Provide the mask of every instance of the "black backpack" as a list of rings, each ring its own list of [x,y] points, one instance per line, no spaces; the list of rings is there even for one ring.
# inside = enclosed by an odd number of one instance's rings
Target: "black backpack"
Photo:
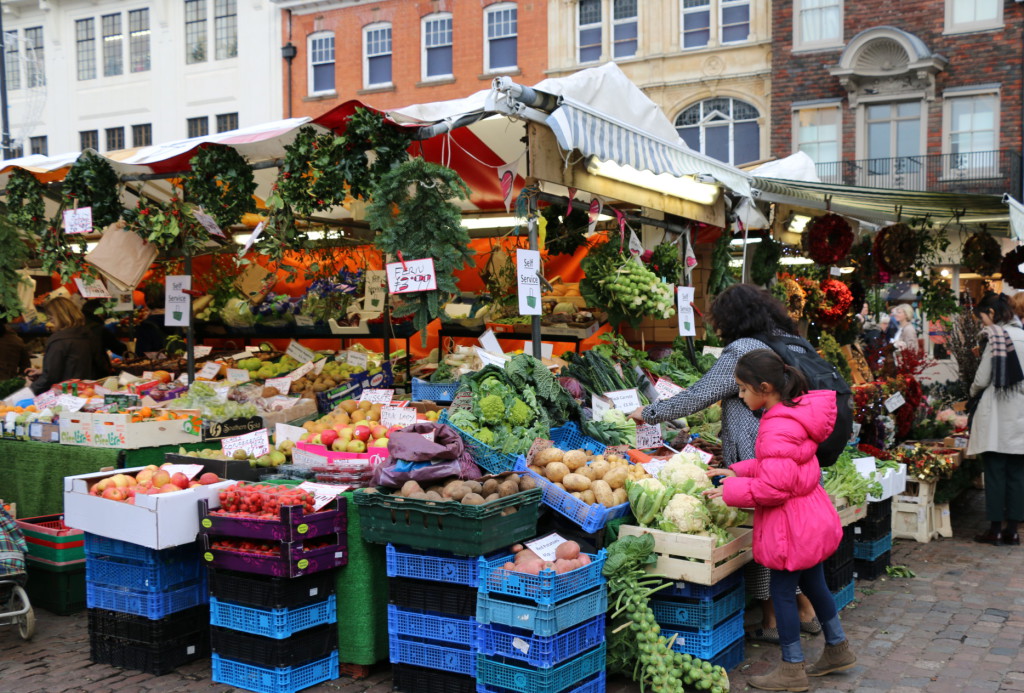
[[[797,335],[754,335],[753,338],[763,342],[783,359],[785,363],[802,371],[806,377],[811,390],[831,390],[837,393],[837,415],[834,429],[828,438],[819,445],[817,452],[818,464],[823,467],[832,466],[851,440],[853,420],[852,391],[835,366],[821,357],[810,343]],[[801,353],[790,349],[789,345],[799,346],[805,350]]]

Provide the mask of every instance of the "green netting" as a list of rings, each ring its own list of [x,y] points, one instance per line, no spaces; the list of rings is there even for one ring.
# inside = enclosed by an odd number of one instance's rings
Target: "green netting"
[[[388,584],[384,546],[363,542],[358,508],[352,500],[352,492],[346,492],[348,519],[347,537],[349,557],[347,565],[339,569],[336,583],[339,639],[339,660],[343,663],[369,666],[388,658],[387,606],[388,602]]]
[[[85,474],[98,471],[104,467],[118,467],[121,450],[83,447],[27,441],[0,440],[0,499],[17,503],[18,517],[29,517],[63,513],[64,477]]]

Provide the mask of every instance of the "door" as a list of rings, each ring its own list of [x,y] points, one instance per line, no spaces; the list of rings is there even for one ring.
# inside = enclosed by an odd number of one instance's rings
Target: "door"
[[[866,161],[862,162],[858,177],[858,185],[904,190],[924,190],[925,172],[924,159],[921,155],[922,109],[920,100],[883,104],[869,104],[865,109]]]

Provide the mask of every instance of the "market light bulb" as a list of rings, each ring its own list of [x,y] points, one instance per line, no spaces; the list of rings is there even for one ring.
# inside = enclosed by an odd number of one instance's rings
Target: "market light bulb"
[[[945,277],[949,277],[950,273],[948,269],[942,269],[940,272],[940,276]]]
[[[693,176],[676,176],[668,174],[656,174],[648,170],[641,170],[614,162],[603,160],[595,156],[589,156],[586,163],[587,172],[593,175],[601,176],[704,205],[712,205],[718,198],[722,189],[716,184],[700,182]]]

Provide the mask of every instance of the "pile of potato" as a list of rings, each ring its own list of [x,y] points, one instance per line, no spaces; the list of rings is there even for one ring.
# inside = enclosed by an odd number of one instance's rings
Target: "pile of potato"
[[[584,450],[563,451],[553,447],[539,451],[531,461],[530,469],[587,504],[599,503],[608,508],[620,505],[628,500],[625,485],[627,480],[637,480],[650,476],[642,465],[633,465],[623,456],[616,454],[594,456]]]
[[[499,475],[484,477],[478,480],[465,481],[457,479],[432,483],[425,488],[415,481],[409,480],[393,496],[437,502],[456,502],[466,505],[480,505],[538,487],[536,481],[530,476],[513,472],[507,472]],[[506,508],[503,514],[515,513],[515,508]]]

